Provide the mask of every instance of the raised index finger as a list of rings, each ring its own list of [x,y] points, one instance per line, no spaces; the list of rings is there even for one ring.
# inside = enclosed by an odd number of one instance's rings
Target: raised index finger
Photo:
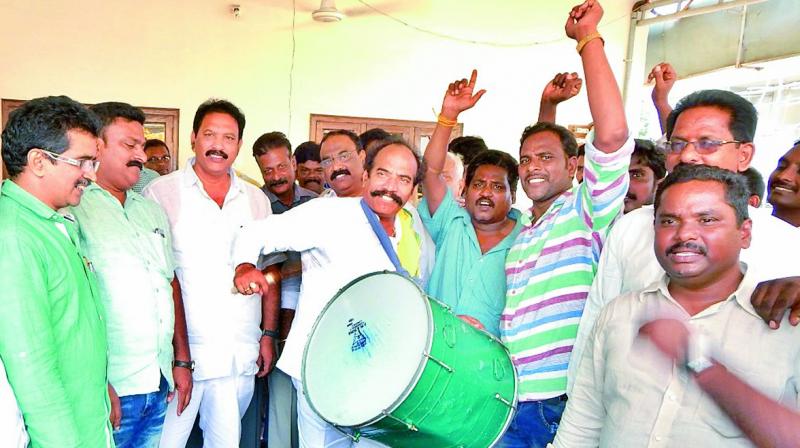
[[[474,87],[476,83],[477,75],[477,70],[473,68],[469,82],[469,86],[472,87]]]

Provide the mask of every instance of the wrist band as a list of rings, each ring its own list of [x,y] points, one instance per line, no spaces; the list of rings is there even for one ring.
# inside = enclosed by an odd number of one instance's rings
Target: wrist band
[[[439,114],[437,118],[437,123],[443,126],[452,128],[453,126],[454,128],[457,124],[457,120],[450,120],[445,117],[441,114]]]
[[[278,331],[265,329],[262,332],[262,337],[264,336],[268,336],[274,339],[278,339],[279,337]]]
[[[584,37],[578,42],[576,49],[579,54],[580,54],[582,50],[585,46],[587,44],[592,40],[599,38],[604,43],[602,36],[596,31]]]

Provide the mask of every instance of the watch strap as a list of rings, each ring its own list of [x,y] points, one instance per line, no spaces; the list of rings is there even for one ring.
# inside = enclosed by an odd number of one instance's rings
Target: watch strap
[[[186,361],[174,360],[173,362],[173,366],[176,367],[184,368],[188,369],[193,372],[195,364],[194,361]]]

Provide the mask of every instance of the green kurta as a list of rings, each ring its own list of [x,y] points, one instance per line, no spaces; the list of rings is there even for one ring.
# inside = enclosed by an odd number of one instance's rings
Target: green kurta
[[[81,254],[73,241],[77,242],[77,232],[73,224],[11,181],[5,181],[0,192],[0,338],[0,355],[6,367],[9,380],[20,406],[31,440],[31,447],[74,447],[89,448],[113,446],[109,416],[109,404],[107,392],[107,346],[104,322],[98,310],[98,296],[91,265]]]

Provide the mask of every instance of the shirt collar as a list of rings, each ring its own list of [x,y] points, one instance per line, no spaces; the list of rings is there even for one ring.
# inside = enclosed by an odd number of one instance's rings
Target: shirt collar
[[[741,267],[744,274],[743,278],[736,290],[728,297],[718,303],[726,302],[732,300],[736,301],[740,307],[750,314],[760,319],[751,302],[751,296],[758,282],[755,278],[755,274],[752,269],[749,269],[746,263],[740,262]],[[668,290],[668,284],[669,278],[665,272],[659,280],[646,287],[643,291],[645,293],[651,293],[658,292],[669,300],[674,301]],[[645,294],[640,294],[638,299],[644,300]]]
[[[120,202],[112,194],[93,181],[84,191],[83,196],[85,197],[89,194],[101,194],[111,199],[116,203]],[[129,202],[136,201],[136,202],[143,201],[145,198],[131,188],[126,191],[126,196],[125,205]]]
[[[555,199],[548,209],[536,222],[537,223],[543,221],[544,217],[556,212],[574,193],[574,187],[572,187],[565,191]],[[520,217],[523,226],[530,226],[535,223],[533,221],[533,210],[532,207]]]
[[[18,203],[19,205],[44,219],[64,223],[65,217],[49,207],[40,200],[9,179],[3,182],[0,191],[0,195],[4,196]]]
[[[183,174],[182,179],[183,185],[187,187],[196,186],[201,189],[203,189],[202,183],[194,170],[194,166],[196,161],[196,157],[191,157],[186,165],[182,170]],[[232,168],[228,168],[228,173],[231,179],[231,183],[230,190],[237,190],[240,192],[244,192],[244,188],[243,181],[240,180]]]

